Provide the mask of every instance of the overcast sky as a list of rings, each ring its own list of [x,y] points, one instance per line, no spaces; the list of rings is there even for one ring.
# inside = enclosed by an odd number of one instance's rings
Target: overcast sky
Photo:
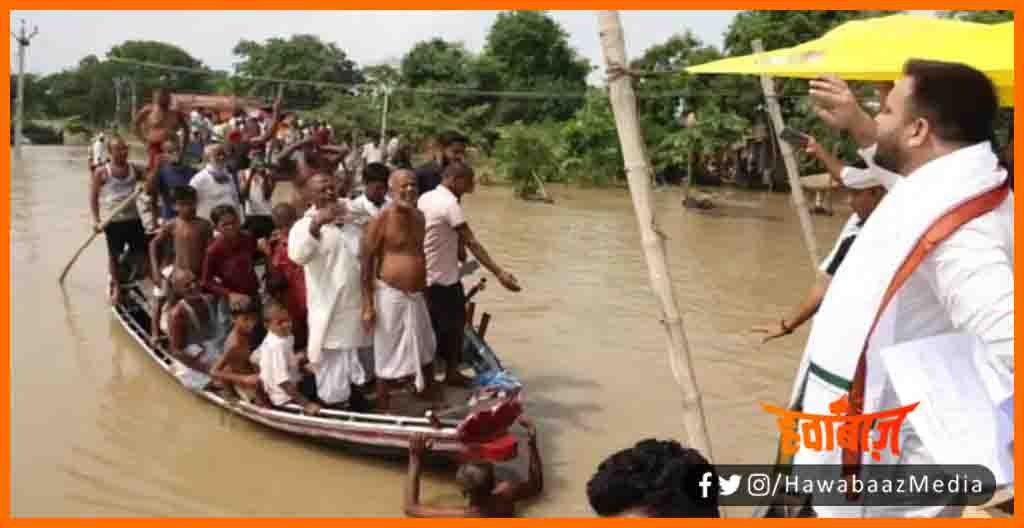
[[[27,69],[35,73],[47,74],[76,65],[88,53],[103,57],[112,46],[127,40],[156,40],[175,44],[214,69],[230,69],[235,59],[230,51],[240,39],[262,40],[302,33],[311,33],[336,44],[361,66],[398,59],[417,42],[435,37],[464,42],[471,51],[479,51],[498,11],[284,11],[280,12],[254,11],[11,11],[11,28],[16,31],[15,21],[23,18],[40,29],[28,52]],[[663,42],[672,35],[690,29],[706,42],[719,46],[724,32],[737,11],[622,11],[629,57],[636,57],[651,45]],[[570,44],[593,65],[602,64],[595,13],[591,11],[555,11],[551,14],[569,34]],[[12,44],[12,70],[16,55]]]

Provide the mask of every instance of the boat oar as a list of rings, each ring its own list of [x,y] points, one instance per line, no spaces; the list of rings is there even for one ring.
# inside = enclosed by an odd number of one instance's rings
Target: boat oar
[[[90,236],[74,254],[63,270],[59,278],[59,284],[62,285],[70,269],[82,253],[102,231],[119,213],[130,205],[134,203],[137,198],[145,189],[144,185],[139,185],[137,189],[123,202],[113,209],[109,217],[99,225],[99,228],[94,230]]]

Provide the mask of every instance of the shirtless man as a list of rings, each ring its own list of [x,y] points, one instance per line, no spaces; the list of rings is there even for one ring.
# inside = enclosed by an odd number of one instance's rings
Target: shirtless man
[[[389,190],[393,205],[382,211],[368,226],[360,249],[363,293],[362,300],[362,318],[365,331],[374,336],[374,362],[377,385],[378,410],[387,410],[389,401],[388,384],[413,375],[417,390],[421,392],[434,385],[433,362],[436,344],[424,295],[426,287],[426,258],[424,253],[425,217],[416,207],[417,191],[415,174],[409,170],[396,170],[389,177]]]
[[[447,507],[422,505],[419,500],[420,460],[423,450],[431,448],[423,433],[418,433],[410,439],[409,476],[406,489],[404,511],[409,517],[478,517],[483,518],[514,517],[516,503],[536,497],[543,491],[543,469],[536,439],[536,429],[532,421],[522,416],[518,423],[527,431],[530,453],[528,481],[510,480],[497,481],[493,464],[486,462],[467,462],[459,467],[456,477],[463,495],[468,499],[469,505],[465,507]]]
[[[205,373],[216,362],[217,350],[206,350],[205,343],[215,337],[219,331],[214,300],[201,293],[198,276],[186,269],[178,269],[172,276],[172,281],[175,292],[181,300],[172,308],[169,317],[169,353],[190,369]]]
[[[290,180],[295,188],[295,197],[292,203],[301,214],[308,209],[311,204],[311,200],[307,195],[307,184],[312,175],[318,172],[326,174],[334,174],[343,157],[348,154],[348,147],[327,144],[328,134],[322,133],[305,138],[282,149],[274,158],[273,165],[277,168],[278,180]],[[301,154],[298,160],[291,160],[291,155],[300,150]]]
[[[188,185],[174,188],[172,192],[177,217],[164,224],[150,244],[149,251],[151,266],[156,270],[162,270],[160,276],[167,278],[176,270],[188,270],[198,277],[202,275],[202,266],[206,251],[213,238],[213,224],[207,220],[197,217],[197,191]],[[157,338],[163,307],[167,301],[166,293],[170,291],[170,283],[168,279],[158,293],[154,313],[152,319],[151,333],[153,340]],[[161,247],[167,239],[173,240],[173,266],[169,269],[162,269],[160,255]]]
[[[147,144],[149,155],[149,165],[154,166],[159,163],[159,158],[162,152],[162,145],[165,140],[174,138],[179,128],[184,129],[184,138],[190,137],[188,117],[179,111],[171,108],[171,94],[163,88],[157,88],[153,93],[153,102],[145,106],[136,114],[134,123],[139,138]]]

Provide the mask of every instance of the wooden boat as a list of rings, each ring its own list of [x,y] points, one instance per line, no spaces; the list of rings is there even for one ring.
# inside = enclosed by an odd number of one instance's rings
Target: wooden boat
[[[446,388],[446,401],[459,403],[436,411],[410,394],[396,394],[391,398],[395,414],[378,414],[326,409],[316,416],[306,416],[296,404],[273,408],[263,407],[234,398],[233,391],[208,387],[194,392],[201,398],[217,406],[270,428],[312,440],[356,448],[379,454],[400,454],[406,450],[412,434],[423,433],[433,442],[433,455],[457,462],[470,459],[505,461],[517,456],[517,439],[509,430],[522,412],[521,387],[507,376],[498,358],[483,339],[490,316],[484,314],[479,328],[472,328],[472,317],[468,318],[462,366],[471,368],[482,378],[505,378],[503,383],[475,389]],[[149,303],[141,282],[122,285],[121,303],[112,307],[113,312],[128,333],[154,362],[176,382],[175,372],[183,366],[168,353],[166,337],[155,343],[149,337],[150,320]]]

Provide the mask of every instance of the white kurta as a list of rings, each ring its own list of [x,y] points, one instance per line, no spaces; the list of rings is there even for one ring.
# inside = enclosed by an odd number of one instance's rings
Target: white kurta
[[[326,225],[321,228],[319,241],[310,234],[310,226],[317,209],[312,206],[304,217],[295,223],[290,232],[288,248],[289,258],[303,267],[306,284],[309,336],[307,351],[311,365],[317,373],[318,388],[328,385],[336,387],[335,394],[343,394],[347,397],[349,380],[360,382],[363,374],[357,362],[347,356],[356,356],[356,349],[370,346],[371,340],[362,329],[361,318],[362,299],[358,258],[345,242],[341,228],[335,225]]]
[[[950,209],[1003,184],[1008,175],[997,167],[997,161],[988,142],[960,150],[933,161],[897,183],[870,217],[830,286],[814,324],[798,380],[794,395],[805,413],[828,415],[828,404],[847,392],[827,376],[816,375],[810,364],[838,379],[852,380],[865,338],[893,275],[925,231]],[[888,348],[943,334],[967,334],[978,338],[984,350],[977,354],[988,373],[984,383],[993,409],[1012,405],[1013,353],[1013,194],[994,211],[969,222],[931,252],[893,299],[883,314],[868,347],[864,413],[872,413],[898,406],[882,358]],[[903,424],[903,456],[895,462],[954,464],[970,459],[967,455],[959,460],[935,458],[937,451],[918,438],[910,421]],[[842,454],[838,449],[830,452],[799,451],[793,461],[798,464],[838,464]],[[886,516],[936,516],[943,508],[886,508]],[[816,507],[819,516],[855,515],[870,516],[872,511]],[[865,453],[865,465],[874,461]],[[943,410],[933,410],[941,419]]]
[[[352,254],[359,255],[361,239],[365,231],[366,225],[380,214],[381,208],[379,208],[363,194],[354,199],[339,199],[346,207],[346,213],[342,233],[344,239]]]

